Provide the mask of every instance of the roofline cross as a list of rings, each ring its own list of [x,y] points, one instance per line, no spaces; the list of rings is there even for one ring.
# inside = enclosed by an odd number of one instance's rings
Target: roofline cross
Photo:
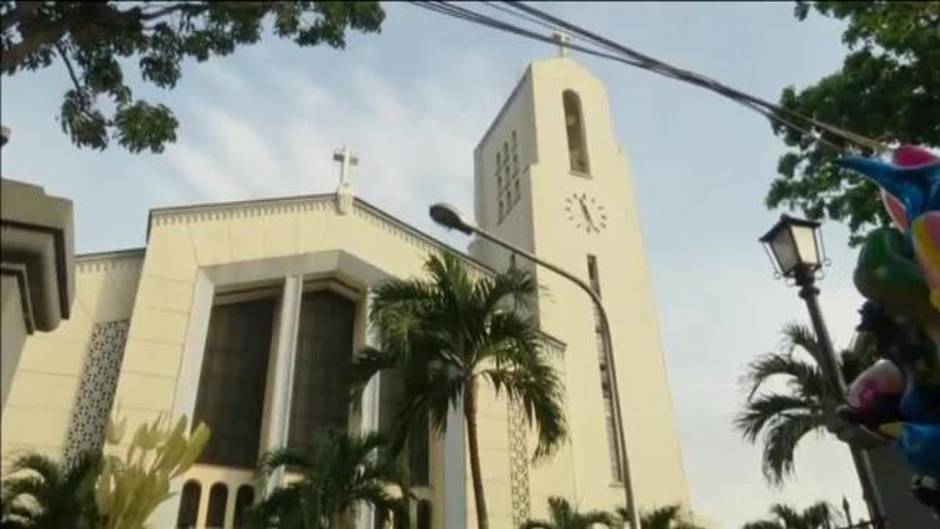
[[[334,150],[333,161],[340,163],[340,175],[339,188],[349,187],[351,174],[351,168],[358,165],[358,156],[350,150],[345,144],[341,149]]]

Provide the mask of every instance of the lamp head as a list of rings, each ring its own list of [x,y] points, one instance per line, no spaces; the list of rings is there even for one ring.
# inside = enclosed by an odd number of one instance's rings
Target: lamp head
[[[452,206],[446,203],[438,203],[433,205],[429,209],[430,217],[437,223],[450,229],[456,229],[467,235],[473,234],[475,225],[469,222]]]

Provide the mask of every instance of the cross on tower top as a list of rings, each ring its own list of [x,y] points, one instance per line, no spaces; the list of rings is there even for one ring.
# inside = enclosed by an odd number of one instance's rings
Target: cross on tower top
[[[340,179],[338,188],[340,189],[349,187],[351,167],[358,165],[358,157],[345,145],[340,149],[335,150],[333,156],[333,161],[340,163]]]
[[[567,33],[560,31],[555,31],[552,35],[554,40],[558,43],[558,57],[567,57],[567,49],[571,42],[571,37]]]

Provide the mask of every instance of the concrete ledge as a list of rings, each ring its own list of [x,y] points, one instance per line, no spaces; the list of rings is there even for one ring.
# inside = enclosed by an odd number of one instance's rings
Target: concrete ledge
[[[75,288],[74,273],[74,253],[72,207],[71,201],[46,195],[41,187],[11,180],[3,179],[0,195],[0,225],[2,232],[2,261],[4,275],[13,275],[27,281],[25,291],[29,298],[22,303],[23,310],[32,312],[23,316],[31,330],[51,331],[55,329],[61,320],[69,317]]]

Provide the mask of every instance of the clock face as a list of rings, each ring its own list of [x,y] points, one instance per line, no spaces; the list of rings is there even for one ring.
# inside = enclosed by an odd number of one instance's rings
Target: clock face
[[[585,193],[574,193],[566,199],[565,212],[568,220],[574,223],[577,229],[582,230],[589,234],[594,233],[598,233],[607,227],[608,221],[608,217],[605,208],[593,197],[591,197]]]

